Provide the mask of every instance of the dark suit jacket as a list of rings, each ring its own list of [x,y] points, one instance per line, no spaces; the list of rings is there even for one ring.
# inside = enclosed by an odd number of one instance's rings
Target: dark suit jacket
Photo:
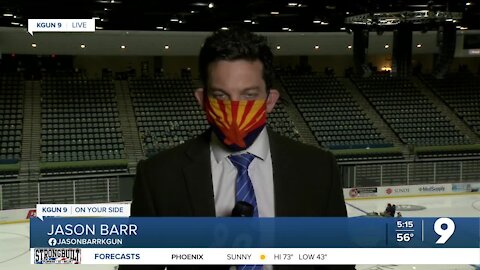
[[[147,160],[139,162],[134,186],[131,210],[132,216],[192,216],[202,217],[215,216],[215,208],[210,159],[210,133],[208,131],[198,137],[174,148],[162,152]],[[334,156],[330,153],[315,147],[299,143],[268,130],[273,169],[275,216],[280,217],[346,216],[346,210],[338,170]],[[351,266],[274,266],[276,270],[299,269],[355,269]],[[183,269],[228,269],[228,266],[169,266],[168,270]],[[141,269],[164,269],[159,266],[121,266],[120,270]]]

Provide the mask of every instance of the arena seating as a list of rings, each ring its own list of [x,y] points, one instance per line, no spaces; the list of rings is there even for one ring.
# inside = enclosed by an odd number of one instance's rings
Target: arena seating
[[[385,140],[381,135],[374,127],[372,123],[346,90],[334,77],[321,77],[317,75],[281,75],[281,81],[320,144],[325,147],[331,149],[359,149],[389,147],[393,146],[393,144]]]
[[[0,164],[8,164],[17,163],[21,158],[21,143],[23,114],[23,103],[25,87],[24,80],[19,76],[12,75],[14,76],[1,76],[0,79],[0,157]]]
[[[280,99],[276,103],[274,110],[268,115],[267,122],[268,126],[278,133],[298,141],[302,141],[300,135],[294,123],[290,118],[285,108],[284,100]]]
[[[23,113],[25,86],[24,80],[20,75],[12,74],[2,74],[0,77],[0,181],[8,181],[17,177],[19,171],[21,158],[22,131],[23,127]]]
[[[41,109],[42,118],[41,127],[41,162],[65,162],[118,160],[126,158],[115,96],[113,81],[76,78],[51,78],[41,81],[42,92]]]
[[[478,134],[480,134],[480,78],[468,72],[449,74],[443,79],[439,80],[430,75],[426,75],[422,76],[423,79],[440,98],[468,125]]]
[[[391,77],[389,73],[377,73],[368,78],[352,77],[357,86],[383,118],[398,135],[401,140],[406,144],[421,146],[444,145],[462,145],[472,143],[469,139],[458,131],[440,112],[427,97],[422,94],[412,83],[409,79]]]
[[[207,129],[208,125],[205,117],[201,109],[197,103],[193,95],[193,85],[191,79],[165,79],[138,79],[129,81],[129,87],[135,115],[141,139],[143,143],[145,154],[149,156],[161,150],[170,148],[200,134]]]

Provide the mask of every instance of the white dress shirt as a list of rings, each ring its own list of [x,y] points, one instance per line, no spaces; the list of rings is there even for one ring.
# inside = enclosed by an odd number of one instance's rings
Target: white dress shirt
[[[257,203],[259,217],[275,217],[274,202],[273,171],[268,134],[265,127],[250,147],[243,151],[239,152],[233,152],[229,150],[222,144],[214,133],[212,133],[210,146],[211,158],[211,167],[214,193],[216,217],[226,217],[231,216],[232,210],[235,206],[237,169],[231,162],[228,156],[234,154],[239,154],[247,152],[256,156],[247,169],[253,185]],[[264,265],[264,270],[271,270],[274,268],[270,265]],[[231,266],[229,270],[236,270],[236,266]]]
[[[228,156],[233,154],[248,153],[255,155],[254,159],[249,166],[248,171],[254,190],[258,207],[259,217],[275,217],[274,205],[273,180],[272,164],[268,134],[265,128],[264,128],[250,147],[243,151],[239,152],[233,152],[229,150],[222,144],[213,132],[210,146],[211,152],[211,166],[214,194],[216,214],[217,217],[226,217],[230,216],[235,204],[237,168],[231,162]]]

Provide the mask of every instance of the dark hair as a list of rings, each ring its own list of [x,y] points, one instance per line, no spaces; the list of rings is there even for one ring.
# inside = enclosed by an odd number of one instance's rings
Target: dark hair
[[[267,43],[266,38],[262,36],[254,34],[244,29],[238,28],[232,28],[228,30],[220,30],[215,32],[206,39],[199,56],[199,65],[200,77],[206,90],[208,83],[208,68],[211,63],[221,60],[233,61],[234,60],[246,60],[251,61],[260,60],[263,65],[263,78],[266,84],[267,93],[272,88],[274,75],[273,68],[273,55],[270,48]]]

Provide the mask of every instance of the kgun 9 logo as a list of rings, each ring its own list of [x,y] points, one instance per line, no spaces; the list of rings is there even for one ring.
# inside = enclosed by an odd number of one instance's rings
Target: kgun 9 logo
[[[455,224],[453,220],[449,218],[440,218],[435,221],[434,226],[434,230],[436,234],[440,236],[440,237],[436,242],[436,244],[445,244],[455,232]]]

